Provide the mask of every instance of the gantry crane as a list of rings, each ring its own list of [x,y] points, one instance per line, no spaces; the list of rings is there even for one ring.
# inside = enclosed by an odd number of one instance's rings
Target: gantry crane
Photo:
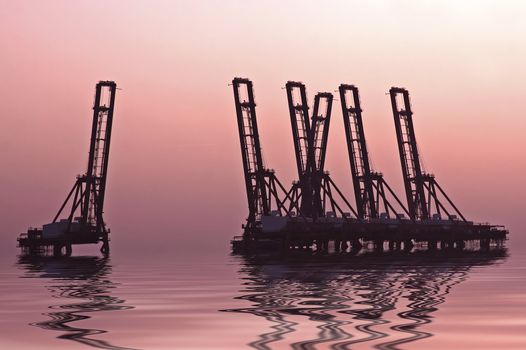
[[[421,165],[416,141],[409,95],[408,91],[403,88],[393,87],[389,90],[394,119],[398,146],[407,200],[407,204],[411,219],[417,220],[428,220],[430,219],[455,221],[459,216],[464,222],[468,222],[459,210],[437,182],[434,175],[423,172]],[[441,196],[446,201],[441,200]],[[444,219],[443,214],[446,215]]]
[[[394,88],[390,91],[408,204],[404,206],[380,173],[372,169],[365,139],[359,93],[355,85],[341,84],[339,90],[355,196],[358,209],[354,209],[325,170],[325,164],[333,98],[331,93],[324,92],[316,93],[310,114],[305,85],[300,82],[290,81],[286,83],[286,88],[298,177],[288,192],[278,180],[273,170],[264,167],[255,111],[256,104],[251,80],[235,77],[233,84],[249,212],[242,237],[236,237],[231,241],[234,252],[277,249],[310,250],[314,248],[323,254],[329,251],[331,243],[335,251],[347,251],[350,242],[350,253],[356,253],[365,246],[373,246],[376,253],[383,251],[385,243],[393,250],[411,251],[415,244],[426,244],[429,250],[463,249],[468,242],[478,242],[481,249],[489,249],[492,242],[499,247],[506,239],[507,231],[504,227],[485,223],[479,224],[467,221],[436,181],[433,175],[422,172],[417,149],[408,94],[405,89]],[[405,220],[400,208],[410,219]]]
[[[276,176],[273,170],[264,167],[257,123],[256,112],[256,106],[253,89],[253,83],[249,79],[241,78],[236,78],[232,81],[240,142],[249,212],[246,225],[244,225],[244,236],[249,237],[263,229],[262,222],[268,218],[291,216],[291,211],[284,204],[289,198],[286,190]]]
[[[337,196],[345,203],[345,209],[349,210],[358,218],[358,214],[339,189],[324,168],[332,107],[333,95],[327,92],[320,92],[315,95],[312,117],[310,119],[305,85],[301,82],[289,81],[286,85],[287,96],[299,181],[292,186],[291,193],[292,203],[298,203],[303,215],[314,220],[325,216],[330,208],[332,215],[340,214],[344,218],[348,218],[351,213],[346,213],[337,200]]]
[[[341,84],[339,87],[339,93],[343,116],[348,152],[350,161],[353,184],[356,202],[356,207],[358,214],[361,219],[376,219],[381,216],[385,218],[390,218],[392,212],[399,220],[401,218],[387,197],[387,193],[395,200],[399,208],[409,215],[408,211],[384,179],[382,173],[372,171],[369,159],[362,119],[362,110],[360,102],[358,87],[347,84]]]
[[[54,256],[71,255],[72,245],[77,244],[95,243],[102,242],[101,252],[109,255],[109,231],[103,219],[103,213],[113,119],[116,88],[116,83],[112,81],[100,81],[96,86],[88,164],[86,173],[77,177],[75,183],[51,223],[44,225],[42,229],[29,229],[27,233],[21,235],[18,239],[19,245],[30,253],[38,253],[48,247],[53,247]],[[64,210],[70,204],[69,211]],[[68,215],[61,219],[63,213]]]

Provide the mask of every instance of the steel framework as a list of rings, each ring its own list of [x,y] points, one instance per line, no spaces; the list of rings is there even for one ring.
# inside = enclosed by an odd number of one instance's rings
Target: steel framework
[[[477,224],[466,220],[435,180],[434,176],[424,173],[421,169],[412,122],[412,115],[407,90],[391,88],[391,97],[406,191],[408,206],[404,205],[384,179],[382,174],[374,171],[371,166],[366,144],[358,89],[352,85],[342,84],[339,89],[355,195],[358,210],[354,209],[325,170],[325,164],[333,98],[331,93],[316,93],[313,108],[310,114],[305,85],[299,82],[290,81],[285,84],[291,124],[298,179],[287,192],[271,170],[264,167],[258,131],[252,82],[248,79],[236,78],[233,82],[236,109],[249,211],[243,237],[236,237],[231,241],[234,252],[245,252],[276,249],[293,250],[315,250],[323,254],[332,249],[336,252],[348,251],[352,254],[372,247],[376,253],[383,251],[387,242],[388,250],[410,252],[415,245],[426,246],[428,250],[470,249],[475,246],[486,251],[493,244],[500,247],[506,239],[508,232],[504,227],[485,223]],[[405,220],[399,209],[409,216],[409,220]],[[441,213],[448,215],[443,220]],[[455,219],[456,214],[463,220]]]
[[[238,126],[244,174],[249,212],[246,225],[244,225],[244,235],[248,236],[261,230],[261,220],[263,216],[269,216],[273,215],[280,216],[291,215],[291,209],[285,206],[285,202],[289,199],[289,195],[284,187],[276,176],[273,170],[265,168],[263,161],[256,115],[256,106],[253,89],[253,83],[249,79],[241,78],[234,78],[232,82]],[[284,195],[284,199],[279,198]]]
[[[454,220],[458,216],[466,223],[466,219],[438,183],[433,174],[428,174],[423,172],[420,161],[412,118],[413,114],[410,103],[409,94],[407,90],[403,88],[392,87],[389,92],[390,96],[395,125],[398,146],[409,212],[412,219],[426,220],[431,219],[443,219],[442,214],[445,213],[447,220]]]
[[[27,234],[23,234],[18,240],[21,247],[28,249],[31,254],[44,247],[53,246],[54,255],[62,255],[62,249],[66,248],[65,255],[71,255],[71,244],[81,244],[102,242],[101,252],[109,254],[109,230],[106,226],[103,217],[107,175],[116,91],[116,83],[112,81],[100,81],[96,86],[88,164],[86,173],[78,176],[72,188],[56,214],[51,224],[44,225],[44,229],[30,229]],[[57,235],[46,237],[46,226],[51,226],[60,231]],[[68,214],[65,219],[60,217],[64,214]]]
[[[402,210],[409,215],[408,211],[385,180],[382,173],[372,171],[369,159],[365,137],[362,118],[362,110],[360,101],[358,88],[354,85],[342,84],[339,87],[339,93],[341,104],[345,130],[348,152],[350,161],[357,212],[360,218],[364,219],[368,218],[372,219],[379,218],[381,214],[389,219],[392,212],[398,218],[400,218],[394,207],[389,200],[387,194],[391,196]]]
[[[101,250],[104,254],[109,252],[108,235],[108,230],[103,219],[103,213],[106,185],[110,146],[115,101],[116,85],[113,81],[101,81],[96,85],[95,100],[93,110],[93,116],[88,163],[86,174],[77,177],[75,184],[54,218],[53,223],[57,221],[68,203],[73,198],[68,216],[68,232],[70,232],[71,225],[74,218],[78,218],[82,228],[86,231],[99,236],[103,243]],[[80,216],[74,216],[80,209]]]
[[[325,217],[329,208],[334,215],[338,212],[342,218],[348,218],[351,213],[346,213],[340,204],[338,204],[337,198],[344,202],[345,208],[349,210],[358,218],[358,214],[328,174],[324,169],[332,108],[333,94],[326,92],[320,92],[315,95],[312,115],[310,119],[305,85],[301,82],[289,81],[286,85],[287,96],[299,181],[293,185],[290,193],[293,203],[299,203],[303,215],[314,220],[321,217]]]

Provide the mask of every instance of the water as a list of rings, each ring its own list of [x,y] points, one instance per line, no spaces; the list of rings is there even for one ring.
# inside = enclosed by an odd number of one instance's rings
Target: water
[[[246,258],[227,254],[201,257],[153,257],[136,259],[121,254],[105,259],[99,257],[79,257],[37,260],[9,257],[1,267],[0,310],[0,349],[331,349],[526,349],[526,287],[523,279],[526,261],[517,250],[474,254],[444,255],[417,254],[410,256],[319,257],[314,259],[273,257]]]

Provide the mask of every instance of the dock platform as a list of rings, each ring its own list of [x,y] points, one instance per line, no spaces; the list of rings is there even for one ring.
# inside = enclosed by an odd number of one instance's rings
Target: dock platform
[[[255,230],[243,236],[234,237],[231,243],[234,252],[263,250],[272,251],[302,249],[322,251],[327,251],[330,247],[337,251],[359,251],[362,247],[372,245],[377,250],[410,250],[416,245],[423,246],[430,250],[463,249],[467,245],[476,245],[481,249],[485,249],[492,245],[501,246],[507,239],[508,232],[504,227],[482,223],[475,223],[459,221],[455,222],[450,221],[438,223],[428,222],[405,222],[401,223],[369,222],[352,221],[343,223],[334,223],[290,221],[284,229],[274,232],[263,232],[263,230]]]

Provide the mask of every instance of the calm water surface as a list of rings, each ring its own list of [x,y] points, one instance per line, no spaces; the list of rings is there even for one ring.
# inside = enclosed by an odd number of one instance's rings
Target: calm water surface
[[[28,259],[4,256],[1,269],[0,310],[0,349],[331,349],[526,349],[526,284],[524,280],[526,262],[519,249],[479,254],[446,255],[415,254],[408,256],[317,257],[313,259],[272,257],[249,258],[225,254],[215,256],[135,259],[117,255],[107,259],[86,256],[61,259]]]

